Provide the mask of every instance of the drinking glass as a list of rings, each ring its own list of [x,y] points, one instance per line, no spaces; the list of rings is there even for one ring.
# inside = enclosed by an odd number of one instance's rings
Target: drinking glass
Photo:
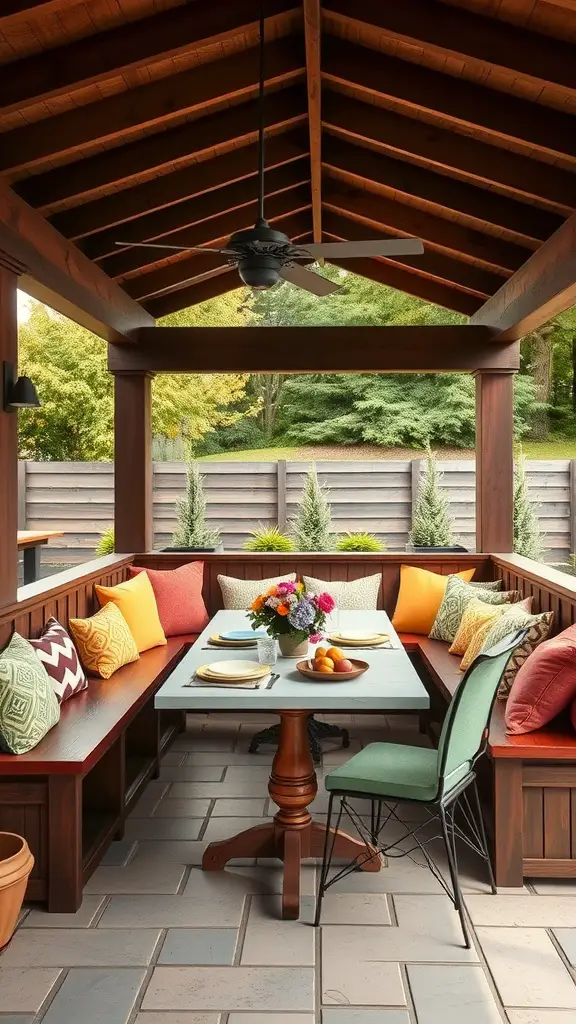
[[[257,654],[259,663],[272,665],[276,664],[277,658],[277,642],[275,638],[271,637],[265,637],[257,640]]]

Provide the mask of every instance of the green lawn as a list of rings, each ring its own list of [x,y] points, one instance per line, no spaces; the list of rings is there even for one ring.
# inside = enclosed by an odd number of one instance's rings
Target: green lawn
[[[380,448],[373,446],[333,446],[297,447],[275,447],[229,452],[204,457],[199,461],[249,461],[273,462],[283,459],[289,461],[314,461],[393,459],[409,459],[418,457],[422,453],[415,450]],[[532,460],[576,459],[576,441],[552,440],[543,442],[525,441],[523,447],[525,457]],[[463,449],[438,449],[437,454],[440,459],[468,459],[474,457],[474,451]]]

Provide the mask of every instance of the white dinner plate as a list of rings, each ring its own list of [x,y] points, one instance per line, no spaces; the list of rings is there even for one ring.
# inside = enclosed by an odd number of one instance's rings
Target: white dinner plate
[[[353,643],[382,642],[389,637],[387,634],[372,631],[352,630],[348,630],[345,632],[332,632],[330,639],[343,642],[349,641]]]
[[[229,660],[231,661],[218,661],[205,666],[209,674],[215,677],[231,679],[238,678],[256,678],[270,673],[270,666],[251,661]]]

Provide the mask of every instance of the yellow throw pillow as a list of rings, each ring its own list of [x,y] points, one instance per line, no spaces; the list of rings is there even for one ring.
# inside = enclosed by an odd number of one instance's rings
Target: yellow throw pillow
[[[530,616],[532,597],[516,602],[510,603],[499,606],[493,606],[501,613],[485,621],[473,635],[466,649],[460,665],[461,671],[466,671],[477,656],[481,653],[487,638],[499,618],[504,614],[508,617],[512,616],[510,631],[521,628],[515,625],[516,617],[520,616],[520,621]]]
[[[73,635],[80,658],[85,668],[106,680],[119,668],[138,659],[139,655],[135,641],[124,617],[118,607],[111,602],[87,619],[69,619],[69,627]]]
[[[466,608],[454,640],[449,649],[450,654],[464,655],[473,638],[480,628],[500,615],[509,605],[491,605],[479,599],[473,599]]]
[[[165,645],[167,641],[160,620],[155,595],[148,575],[143,572],[122,583],[112,587],[94,585],[100,606],[113,602],[119,608],[127,623],[140,653],[156,646]]]
[[[392,624],[397,631],[428,635],[431,630],[444,595],[449,576],[435,573],[414,566],[400,565],[400,586],[396,606],[392,620]],[[465,581],[470,581],[476,569],[472,568],[455,574]]]

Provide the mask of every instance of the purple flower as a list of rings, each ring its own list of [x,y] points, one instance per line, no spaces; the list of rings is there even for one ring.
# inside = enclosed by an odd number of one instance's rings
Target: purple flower
[[[289,623],[297,630],[306,630],[314,621],[316,614],[316,610],[311,602],[304,597],[299,603],[292,608],[288,616]]]
[[[321,612],[328,613],[328,614],[332,612],[335,606],[335,602],[331,595],[325,591],[316,596],[316,603]]]

